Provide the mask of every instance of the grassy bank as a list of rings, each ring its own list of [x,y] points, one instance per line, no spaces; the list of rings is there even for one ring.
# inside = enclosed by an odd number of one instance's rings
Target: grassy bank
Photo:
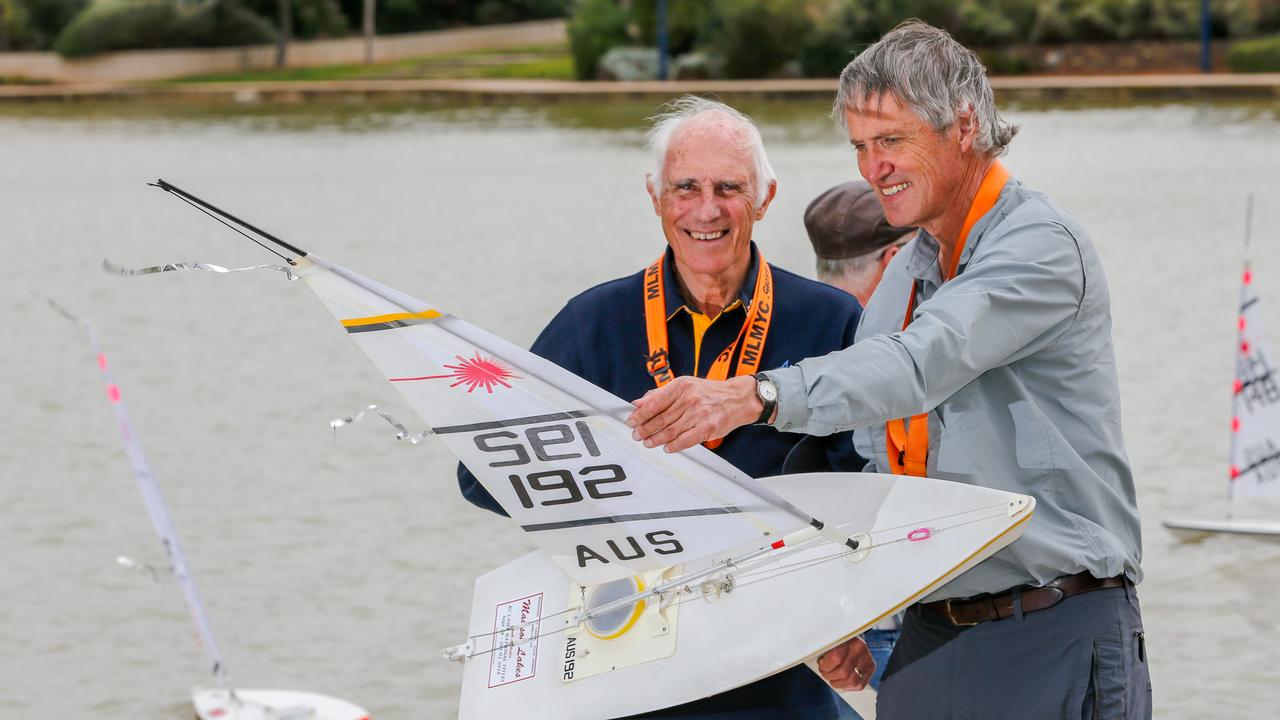
[[[566,45],[551,45],[508,48],[498,51],[483,51],[425,56],[382,63],[270,69],[191,76],[161,81],[165,83],[318,81],[440,79],[573,79],[572,60]]]

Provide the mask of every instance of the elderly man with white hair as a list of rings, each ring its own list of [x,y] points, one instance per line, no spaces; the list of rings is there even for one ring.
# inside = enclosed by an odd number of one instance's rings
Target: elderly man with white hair
[[[928,476],[1034,495],[1038,508],[1023,537],[910,608],[880,687],[876,712],[880,718],[1150,718],[1150,685],[1143,627],[1135,586],[1141,579],[1141,540],[1134,485],[1124,447],[1107,283],[1098,253],[1078,220],[1012,177],[999,161],[1016,130],[999,117],[982,63],[945,32],[914,20],[900,26],[855,58],[842,73],[835,109],[855,151],[860,174],[875,189],[890,224],[921,229],[889,264],[850,348],[750,377],[718,382],[681,378],[644,396],[629,421],[644,444],[675,451],[763,420],[781,430],[819,434],[855,429],[855,445],[880,472]],[[862,647],[837,646],[818,661],[825,677],[840,688],[862,679]]]
[[[778,187],[757,128],[748,117],[722,103],[686,96],[656,118],[649,139],[656,166],[645,182],[667,246],[646,270],[596,286],[571,299],[535,341],[531,350],[621,397],[636,397],[685,375],[710,378],[751,377],[760,369],[790,364],[848,346],[852,341],[861,309],[849,295],[768,264],[754,242],[755,223],[764,218]],[[645,717],[717,720],[834,720],[844,705],[823,680],[801,665],[742,688]],[[707,446],[753,478],[782,474],[785,460],[803,436],[781,434],[764,427],[745,427]],[[834,470],[859,471],[866,462],[856,455],[848,432],[824,446],[825,462]],[[501,513],[500,508],[464,467],[458,474],[464,496],[476,504]],[[848,656],[868,678],[875,662],[859,640]],[[585,252],[609,251],[598,244]]]

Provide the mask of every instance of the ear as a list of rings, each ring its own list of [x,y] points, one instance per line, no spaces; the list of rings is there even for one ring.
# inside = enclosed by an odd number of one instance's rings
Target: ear
[[[773,179],[770,183],[764,200],[756,210],[756,220],[758,221],[763,219],[772,201],[776,195],[777,187],[777,181]]]
[[[978,120],[972,107],[969,106],[958,110],[954,126],[957,132],[961,152],[967,152],[973,149],[980,129]]]
[[[652,174],[646,174],[645,179],[646,188],[653,204],[655,214],[659,216],[662,214],[658,195],[656,191]]]
[[[896,245],[892,245],[882,254],[880,265],[882,274],[892,260],[898,253],[901,249],[901,246]]]

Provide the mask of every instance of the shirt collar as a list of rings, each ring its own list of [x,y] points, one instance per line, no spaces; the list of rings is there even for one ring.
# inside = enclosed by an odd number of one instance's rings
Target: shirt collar
[[[940,245],[937,240],[924,229],[920,228],[913,243],[914,249],[905,270],[913,279],[930,282],[938,286],[943,282],[939,260]],[[975,223],[961,253],[958,266],[961,270],[970,260],[986,230],[992,226],[1003,214],[998,210],[1008,197],[1009,190],[1017,184],[1017,179],[1010,178],[1001,190],[999,198],[991,210]]]
[[[664,269],[665,309],[668,322],[681,310],[691,313],[698,312],[682,294],[676,275],[674,254],[669,245],[665,252]],[[757,279],[759,252],[753,241],[750,246],[751,259],[745,279],[738,292],[737,301],[728,305],[725,310],[731,309],[740,303],[745,309],[749,310]]]

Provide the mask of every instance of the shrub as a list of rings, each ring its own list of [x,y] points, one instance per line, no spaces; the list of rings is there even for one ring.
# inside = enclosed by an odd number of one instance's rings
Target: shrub
[[[336,0],[292,0],[291,37],[297,39],[308,39],[320,37],[334,37],[346,35],[351,28],[346,16]],[[279,0],[241,0],[245,8],[268,20],[278,32]]]
[[[576,77],[583,80],[595,78],[599,59],[612,47],[626,45],[629,41],[627,33],[628,14],[613,0],[582,0],[576,7],[568,23],[570,50],[573,57]]]
[[[878,26],[873,17],[873,10],[865,0],[838,0],[828,4],[824,13],[818,17],[815,29],[802,40],[798,52],[798,58],[803,74],[809,77],[837,77],[857,53],[878,39]]]
[[[486,24],[509,23],[527,20],[567,16],[570,4],[569,0],[483,0],[475,5],[475,22],[482,25]]]
[[[764,78],[775,73],[797,55],[796,39],[805,37],[813,31],[813,23],[806,11],[804,0],[719,0],[716,4],[719,25],[712,34],[712,49],[724,58],[726,76],[733,78]]]
[[[668,50],[673,56],[688,53],[695,49],[702,38],[706,37],[708,26],[712,19],[714,10],[713,5],[705,0],[667,0]],[[631,16],[637,30],[636,39],[645,46],[657,46],[656,15],[656,0],[632,0]]]
[[[276,35],[266,20],[226,0],[218,0],[189,10],[177,7],[171,0],[104,0],[91,5],[73,19],[55,41],[54,48],[65,57],[76,57],[117,50],[188,47],[211,47],[272,43]]]
[[[990,75],[996,76],[1025,74],[1031,72],[1032,68],[1031,62],[1025,58],[1014,53],[998,50],[980,50],[977,54]]]
[[[32,30],[28,13],[25,7],[19,4],[14,0],[0,0],[0,52],[31,49],[35,46],[34,34]]]
[[[1280,35],[1233,43],[1229,51],[1228,62],[1231,69],[1236,72],[1280,72]]]

